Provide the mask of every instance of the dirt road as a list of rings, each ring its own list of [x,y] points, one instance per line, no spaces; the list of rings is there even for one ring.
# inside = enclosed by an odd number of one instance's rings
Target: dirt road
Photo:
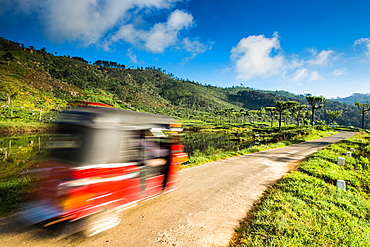
[[[84,238],[81,233],[57,240],[53,231],[34,227],[27,227],[21,224],[15,215],[0,220],[0,246],[7,246],[107,246],[155,246],[188,246],[192,247],[209,246],[223,246],[227,245],[240,220],[244,217],[253,204],[262,194],[268,186],[280,178],[289,170],[290,164],[303,158],[334,142],[350,137],[352,133],[342,132],[337,135],[286,147],[261,152],[209,163],[204,165],[187,169],[181,171],[181,184],[178,190],[142,203],[135,207],[124,211],[124,219],[119,226],[90,238]]]

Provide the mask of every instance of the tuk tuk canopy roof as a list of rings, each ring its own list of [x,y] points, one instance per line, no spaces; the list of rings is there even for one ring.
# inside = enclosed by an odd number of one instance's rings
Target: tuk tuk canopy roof
[[[109,128],[132,129],[140,129],[151,128],[157,125],[169,125],[177,121],[174,118],[166,116],[120,109],[116,108],[98,107],[79,107],[70,109],[63,111],[57,123],[64,123],[87,126],[93,128]]]

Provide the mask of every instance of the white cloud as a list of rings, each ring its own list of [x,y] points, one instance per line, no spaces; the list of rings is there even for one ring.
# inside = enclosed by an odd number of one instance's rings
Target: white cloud
[[[126,56],[129,57],[131,63],[138,64],[139,62],[137,57],[135,54],[134,55],[131,47],[130,49],[128,49]]]
[[[0,10],[0,14],[9,10],[18,13],[32,15],[36,17],[42,24],[46,35],[49,39],[59,43],[68,42],[78,42],[84,46],[97,45],[108,51],[114,43],[123,41],[132,45],[136,48],[142,49],[154,53],[162,53],[168,48],[172,46],[180,47],[191,54],[187,59],[193,58],[198,54],[210,49],[212,45],[205,45],[196,40],[191,42],[189,38],[180,39],[180,32],[193,26],[194,20],[192,15],[181,10],[175,10],[170,14],[166,22],[153,23],[144,20],[150,20],[149,15],[157,15],[154,17],[160,17],[165,12],[174,7],[176,2],[180,2],[185,0],[73,0],[63,0],[59,1],[51,0],[0,0],[4,9]]]
[[[361,45],[365,47],[365,55],[370,58],[370,38],[360,38],[362,39],[355,40],[354,44],[357,45]]]
[[[120,27],[120,28],[111,39],[112,42],[117,42],[120,40],[124,40],[124,41],[135,45],[139,45],[141,40],[144,38],[145,34],[145,32],[140,30],[137,30],[133,24],[127,24],[129,25],[124,25]]]
[[[310,75],[308,79],[310,81],[321,80],[322,78],[322,77],[319,73],[318,71],[312,71],[310,74]]]
[[[346,74],[347,69],[345,68],[343,69],[335,69],[331,74],[335,76],[341,76],[345,74]]]
[[[139,31],[133,26],[132,21],[140,11],[144,11],[168,9],[174,6],[175,3],[183,0],[77,0],[63,0],[59,1],[51,0],[13,0],[12,4],[6,4],[7,10],[17,10],[22,13],[35,15],[41,22],[48,37],[57,42],[76,41],[80,42],[86,46],[93,44],[98,44],[110,34],[115,32],[120,25],[124,27],[119,31],[126,34],[126,40],[131,33],[136,35],[127,42],[132,43],[145,40],[147,49],[154,52],[161,52],[167,47],[177,41],[177,36],[179,31],[190,26],[194,20],[191,15],[179,10],[174,11],[169,18],[167,23],[152,24],[151,30],[146,32]],[[106,44],[110,44],[116,40],[106,41]],[[147,34],[149,37],[142,37]],[[8,0],[0,0],[2,2]],[[136,38],[138,40],[131,40]]]
[[[300,82],[300,83],[304,81],[313,81],[322,79],[322,77],[319,73],[318,71],[310,71],[309,69],[305,68],[299,68],[301,69],[297,69],[293,74],[291,80],[291,82]]]
[[[150,51],[156,53],[160,53],[164,51],[168,47],[175,44],[178,40],[178,35],[180,30],[187,28],[193,25],[193,17],[189,14],[179,10],[177,10],[172,13],[168,19],[167,23],[159,23],[154,26],[147,34],[148,34],[145,38],[144,43],[145,41],[145,47]]]
[[[293,75],[291,81],[293,82],[297,82],[307,79],[307,78],[309,75],[309,70],[306,68],[301,68],[297,70],[293,73]]]
[[[170,16],[168,19],[167,24],[167,28],[171,30],[181,30],[181,29],[190,27],[193,23],[193,16],[180,10],[175,10]]]
[[[272,38],[267,38],[263,35],[255,36],[250,36],[239,41],[238,45],[232,48],[231,53],[231,59],[235,62],[237,75],[238,78],[246,80],[256,77],[260,76],[264,77],[268,77],[276,75],[284,69],[285,60],[283,56],[279,54],[273,56],[272,52],[280,49],[280,44],[278,34],[275,32]]]
[[[161,53],[165,50],[164,49],[170,46],[175,44],[177,40],[178,30],[168,28],[167,24],[165,23],[157,23],[149,32],[145,32],[145,36],[142,37],[142,40],[146,49],[154,53]]]
[[[327,67],[332,65],[341,55],[330,49],[318,51],[314,48],[308,50],[310,54],[308,57],[301,57],[297,54],[292,54],[286,55],[281,48],[278,35],[275,32],[272,38],[267,38],[263,35],[255,36],[250,36],[239,41],[238,45],[232,48],[230,57],[234,64],[237,78],[247,80],[253,79],[259,77],[272,77],[276,81],[294,83],[298,85],[312,81],[323,80],[325,79],[323,75],[337,75],[336,76],[344,74],[346,70],[336,70],[330,74]]]
[[[183,61],[187,61],[194,58],[199,54],[203,53],[211,49],[212,49],[213,42],[212,44],[211,42],[207,45],[206,45],[196,40],[193,41],[186,37],[182,41],[182,47],[180,47],[191,54],[190,57],[183,59]]]
[[[193,24],[193,19],[192,15],[184,12],[180,10],[175,10],[168,18],[167,22],[162,23],[158,23],[148,30],[140,30],[135,28],[133,24],[125,25],[121,27],[117,33],[113,36],[113,40],[123,40],[137,47],[145,48],[147,50],[154,53],[160,53],[170,46],[174,45],[178,42],[178,38],[179,32],[183,29],[190,28]]]
[[[338,58],[335,56],[335,52],[332,50],[322,50],[322,51],[318,53],[315,49],[312,49],[310,50],[314,57],[313,59],[308,61],[307,63],[311,65],[316,65],[320,66],[327,65]]]

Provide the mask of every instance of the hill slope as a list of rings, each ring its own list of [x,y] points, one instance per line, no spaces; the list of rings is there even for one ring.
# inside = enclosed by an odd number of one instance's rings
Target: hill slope
[[[264,91],[243,87],[222,88],[211,86],[204,86],[188,80],[180,80],[163,73],[160,69],[151,68],[123,69],[124,65],[119,65],[113,62],[102,63],[99,59],[99,65],[88,64],[83,58],[64,56],[55,56],[46,52],[45,48],[38,50],[27,48],[23,45],[0,38],[0,121],[32,121],[47,120],[52,117],[54,111],[65,107],[73,101],[90,101],[104,103],[120,108],[136,110],[175,116],[182,118],[203,118],[213,112],[227,108],[242,109],[259,109],[263,107],[272,106],[276,100],[294,100],[307,105],[304,95],[296,95],[283,91]],[[359,114],[354,106],[332,101],[328,101],[325,109],[344,109],[344,117],[336,121],[340,124],[359,126]],[[328,120],[324,111],[320,110],[318,119]]]
[[[336,100],[343,103],[350,104],[354,104],[356,102],[365,103],[366,101],[370,101],[370,93],[365,93],[363,94],[359,93],[355,93],[352,95],[347,97],[341,98],[337,98]]]

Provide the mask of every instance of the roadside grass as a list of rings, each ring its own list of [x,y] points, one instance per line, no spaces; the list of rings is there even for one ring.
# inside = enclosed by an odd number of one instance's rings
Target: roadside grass
[[[297,170],[290,172],[276,184],[269,188],[259,202],[255,203],[254,208],[236,230],[235,236],[229,246],[370,246],[370,166],[368,160],[370,156],[370,152],[366,152],[370,147],[368,134],[359,134],[341,142],[333,144],[309,157],[301,163]],[[345,181],[347,186],[346,191],[336,188],[337,179]],[[346,161],[344,166],[337,165],[337,157],[345,157]],[[352,157],[345,156],[353,147]]]
[[[27,177],[22,177],[24,178],[15,178],[11,180],[7,181],[0,181],[0,216],[5,216],[11,212],[17,209],[20,203],[24,202],[27,198],[27,192],[31,183],[31,179]]]
[[[320,138],[338,133],[338,132],[331,130],[323,130],[325,131],[313,129],[308,135],[304,136],[297,136],[290,140],[273,143],[265,145],[254,145],[247,148],[236,151],[231,151],[225,152],[218,150],[214,150],[214,152],[206,151],[208,152],[202,151],[204,152],[198,151],[192,156],[190,156],[188,162],[182,165],[182,169],[204,164],[210,162],[228,158],[247,154],[252,153],[259,152],[265,150],[277,148],[299,143]]]

